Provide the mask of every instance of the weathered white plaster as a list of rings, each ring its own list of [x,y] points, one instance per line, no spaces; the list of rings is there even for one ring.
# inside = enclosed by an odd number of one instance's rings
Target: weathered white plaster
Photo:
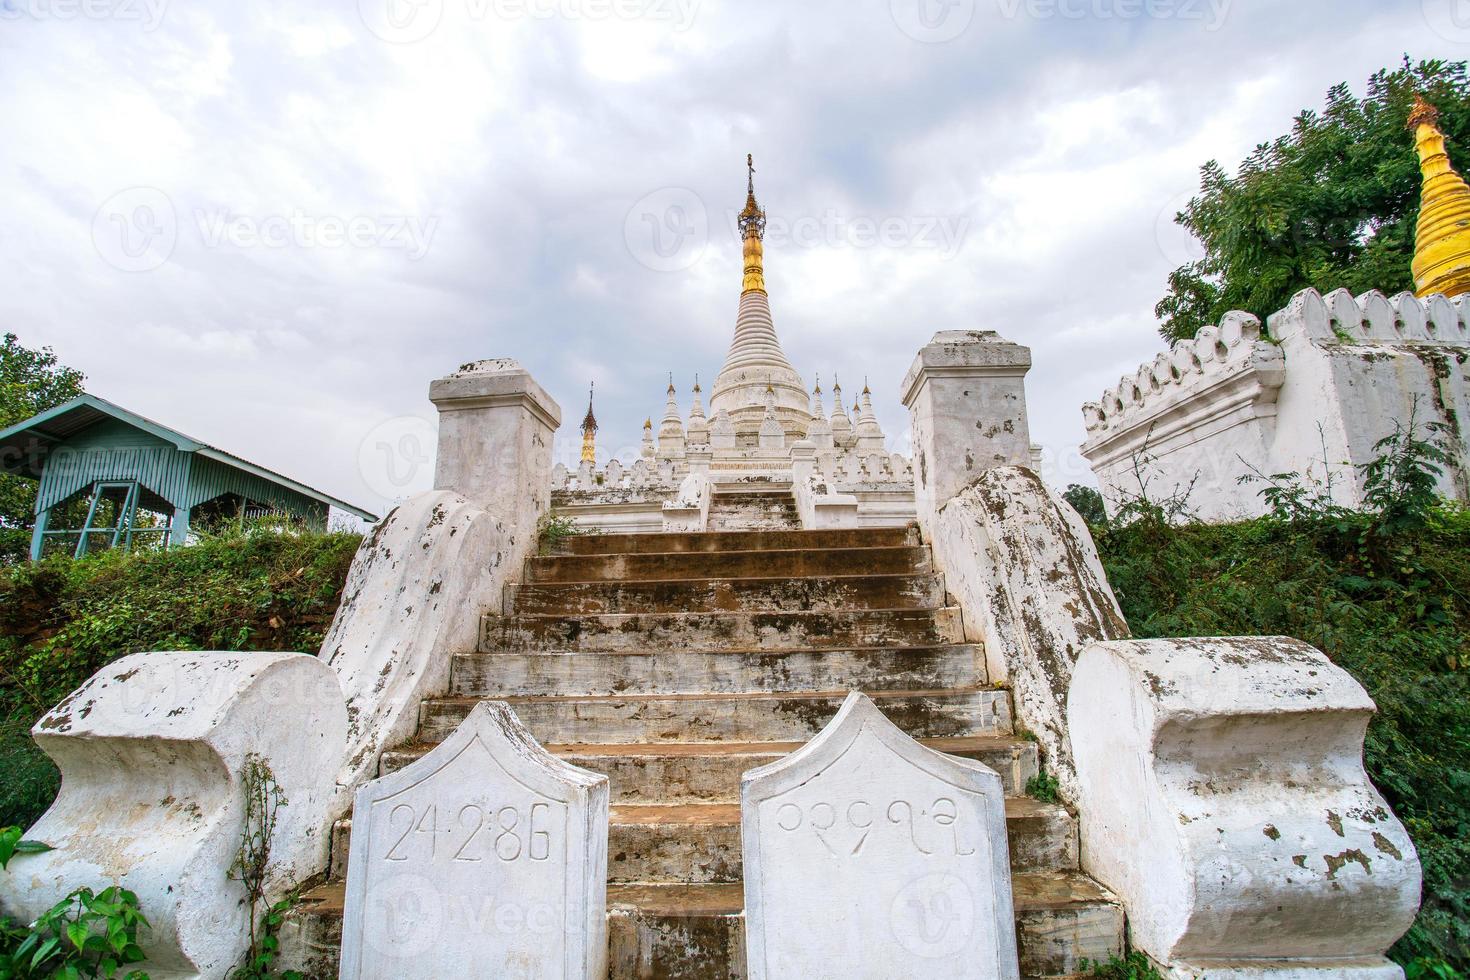
[[[1348,508],[1362,505],[1361,466],[1379,455],[1374,445],[1414,417],[1422,437],[1432,421],[1447,426],[1447,447],[1456,460],[1439,483],[1443,495],[1470,500],[1470,463],[1464,434],[1470,421],[1470,388],[1465,375],[1470,353],[1464,297],[1453,303],[1439,295],[1421,301],[1406,293],[1390,299],[1374,291],[1355,298],[1342,289],[1325,296],[1307,289],[1268,321],[1271,341],[1262,338],[1259,321],[1245,313],[1230,313],[1218,327],[1204,327],[1192,341],[1182,341],[1082,409],[1089,434],[1082,451],[1092,465],[1111,511],[1142,494],[1157,502],[1188,491],[1187,512],[1204,520],[1233,520],[1264,513],[1261,485],[1240,485],[1240,477],[1292,473],[1331,491],[1333,501]]]
[[[1068,712],[1078,777],[1083,867],[1125,901],[1133,945],[1182,976],[1295,977],[1397,977],[1401,973],[1381,955],[1411,924],[1419,902],[1421,873],[1414,845],[1364,773],[1361,746],[1374,705],[1362,687],[1315,649],[1285,637],[1229,639],[1119,641],[1095,644],[1083,653],[1074,670]]]
[[[451,736],[414,764],[362,787],[356,795],[343,929],[342,980],[433,980],[464,975],[601,980],[607,969],[606,891],[609,799],[607,778],[560,761],[545,751],[502,702],[480,702]]]
[[[345,583],[341,605],[323,643],[321,657],[337,672],[347,699],[349,722],[347,753],[337,780],[339,817],[350,807],[352,791],[375,774],[382,750],[410,739],[417,727],[420,700],[447,691],[452,655],[475,649],[482,606],[500,595],[534,548],[534,534],[517,535],[492,514],[454,492],[434,491],[417,496],[396,508],[364,539]]]
[[[348,722],[336,676],[314,656],[274,653],[138,653],[108,664],[37,723],[32,736],[62,770],[61,794],[26,836],[51,844],[55,851],[15,858],[0,880],[0,907],[27,922],[77,888],[119,884],[135,893],[152,926],[143,941],[149,976],[224,978],[245,951],[249,924],[242,885],[227,878],[241,840],[245,812],[242,774],[251,756],[267,763],[289,803],[278,810],[266,888],[274,900],[324,867],[328,852],[333,779],[341,759]]]
[[[452,375],[432,382],[429,395],[439,412],[439,438],[436,465],[435,490],[452,490],[479,504],[517,532],[533,536],[537,522],[549,509],[551,458],[554,433],[561,423],[560,407],[515,359],[501,358],[469,363]]]
[[[1008,465],[1029,465],[1031,446],[1023,380],[1031,365],[1030,349],[1004,340],[993,331],[941,331],[918,353],[901,386],[903,404],[909,409],[912,422],[916,506],[921,526],[931,527],[939,510],[986,469]]]
[[[698,454],[702,457],[703,468],[690,472],[683,481],[675,499],[664,503],[662,507],[663,520],[662,531],[669,533],[695,533],[705,531],[708,523],[712,492],[712,484],[707,472],[708,452],[704,450]]]
[[[947,592],[955,596],[962,610],[967,641],[983,644],[990,680],[1010,685],[1019,723],[1037,736],[1048,769],[1060,780],[1064,797],[1075,800],[1076,779],[1066,725],[1066,700],[1075,661],[1090,643],[1130,636],[1086,525],[1067,502],[1047,487],[1033,471],[1020,467],[1001,467],[987,470],[942,508],[930,535],[936,564],[944,573]]]
[[[887,720],[866,696],[853,692],[824,730],[796,753],[743,775],[741,794],[748,974],[751,980],[878,980],[1019,977],[1002,785],[999,775],[979,762],[951,757],[923,747]]]

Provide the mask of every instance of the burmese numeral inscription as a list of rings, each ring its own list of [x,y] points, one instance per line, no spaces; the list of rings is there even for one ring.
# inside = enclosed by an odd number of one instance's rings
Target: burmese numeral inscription
[[[909,843],[920,855],[967,856],[975,854],[975,848],[963,842],[956,802],[948,797],[940,797],[927,807],[918,810],[909,800],[897,799],[884,806],[860,799],[843,804],[817,802],[803,806],[787,802],[776,810],[776,824],[781,830],[792,834],[810,831],[834,855],[855,855],[861,852],[877,823],[904,828]]]
[[[388,821],[391,832],[398,835],[383,859],[390,862],[408,861],[412,848],[426,844],[430,860],[443,856],[455,862],[479,862],[489,855],[509,864],[525,857],[533,861],[547,861],[551,853],[551,834],[547,828],[551,806],[545,803],[531,803],[525,817],[518,806],[488,807],[467,803],[442,825],[438,804],[430,804],[420,812],[412,804],[400,803],[391,809]]]

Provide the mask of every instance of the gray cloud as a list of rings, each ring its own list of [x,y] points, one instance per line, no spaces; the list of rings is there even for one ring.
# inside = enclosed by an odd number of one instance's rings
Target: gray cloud
[[[347,498],[378,505],[383,481],[360,471],[364,445],[431,415],[427,382],[469,359],[517,356],[562,403],[571,432],[594,377],[605,447],[636,446],[644,416],[660,414],[669,370],[686,407],[694,374],[713,379],[733,327],[740,262],[729,215],[742,204],[745,152],[756,154],[761,201],[788,231],[767,249],[771,302],[788,355],[809,381],[841,375],[850,396],[870,377],[882,423],[897,446],[907,426],[896,388],[915,351],[937,329],[990,327],[1035,349],[1029,394],[1035,436],[1076,480],[1081,404],[1159,349],[1152,309],[1179,254],[1157,231],[1210,157],[1232,165],[1340,80],[1355,85],[1402,55],[1464,57],[1470,41],[1435,29],[1437,0],[1230,0],[1059,0],[848,0],[692,3],[687,29],[646,0],[633,20],[594,0],[421,0],[438,27],[414,43],[391,44],[372,33],[390,1],[405,18],[418,9],[407,0],[306,4],[101,3],[102,17],[64,16],[68,0],[0,0],[1,168],[0,324],[88,372],[95,392]],[[635,207],[673,187],[707,215],[708,238],[664,272],[640,263],[626,231],[642,219]],[[171,206],[176,239],[167,254],[118,259],[119,228],[98,208],[133,188],[155,189]],[[960,34],[941,44],[913,39],[930,25],[973,11]],[[420,231],[421,257],[390,229],[411,220]]]

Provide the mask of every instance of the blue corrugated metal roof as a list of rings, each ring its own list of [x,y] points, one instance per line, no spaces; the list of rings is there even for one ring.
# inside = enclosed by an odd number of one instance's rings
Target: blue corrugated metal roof
[[[377,516],[353,505],[146,418],[96,396],[85,394],[0,431],[0,470],[38,478],[46,456],[33,451],[38,440],[48,446],[58,444],[107,418],[117,419],[173,446],[182,452],[193,453],[294,491],[369,521],[377,521]]]

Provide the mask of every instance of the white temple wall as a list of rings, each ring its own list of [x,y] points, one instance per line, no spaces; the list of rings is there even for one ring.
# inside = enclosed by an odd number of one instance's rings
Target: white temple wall
[[[1330,492],[1335,503],[1349,508],[1362,506],[1362,466],[1380,454],[1376,444],[1413,419],[1420,439],[1428,435],[1430,422],[1445,426],[1440,438],[1457,461],[1440,480],[1440,492],[1453,499],[1470,499],[1464,424],[1470,420],[1470,393],[1464,364],[1470,359],[1470,332],[1465,304],[1434,297],[1421,301],[1406,293],[1391,300],[1375,292],[1356,298],[1341,290],[1324,297],[1308,289],[1270,319],[1268,340],[1254,317],[1237,312],[1163,354],[1083,408],[1089,436],[1081,450],[1091,463],[1111,513],[1142,496],[1157,504],[1183,498],[1181,515],[1223,522],[1263,515],[1262,482],[1240,484],[1241,477],[1293,473]]]

